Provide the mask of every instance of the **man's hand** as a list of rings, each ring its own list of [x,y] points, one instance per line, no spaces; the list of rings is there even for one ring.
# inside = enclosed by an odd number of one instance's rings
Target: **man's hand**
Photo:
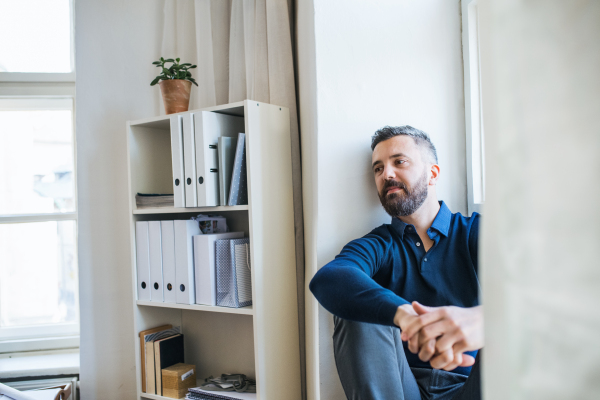
[[[409,351],[417,353],[422,361],[430,361],[432,367],[449,371],[459,366],[470,366],[474,364],[474,358],[468,355],[461,354],[466,351],[482,349],[484,343],[483,336],[483,306],[468,308],[463,308],[451,306],[443,307],[427,307],[413,301],[412,311],[418,314],[419,317],[403,318],[400,326],[402,330],[401,339],[408,342]]]
[[[403,336],[405,329],[410,326],[414,325],[418,322],[420,318],[418,313],[414,310],[413,305],[409,304],[405,304],[398,307],[394,319],[394,323],[400,328]],[[435,337],[427,345],[428,348],[435,348]],[[419,350],[415,351],[410,350],[415,353]]]

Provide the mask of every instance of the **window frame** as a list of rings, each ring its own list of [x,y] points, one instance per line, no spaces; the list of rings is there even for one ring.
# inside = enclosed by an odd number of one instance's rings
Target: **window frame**
[[[72,126],[74,195],[75,211],[64,213],[47,213],[19,214],[0,215],[0,224],[7,224],[75,220],[75,234],[78,235],[78,208],[77,171],[77,146],[75,129],[76,125],[75,81],[76,77],[74,35],[75,28],[74,13],[74,0],[69,1],[70,9],[71,33],[70,37],[71,53],[71,72],[63,73],[0,72],[0,99],[38,99],[42,101],[46,99],[70,99],[72,103]],[[48,333],[44,336],[32,334],[33,330],[39,330],[40,325],[33,327],[26,327],[4,328],[19,333],[19,339],[7,339],[2,337],[6,335],[0,332],[0,353],[17,353],[44,350],[54,350],[70,348],[79,348],[80,320],[76,323],[48,325]],[[77,244],[75,250],[77,260],[79,260]],[[77,261],[77,270],[80,265]]]
[[[480,213],[485,200],[485,173],[484,130],[482,114],[481,93],[481,82],[478,13],[478,0],[461,0],[462,32],[462,43],[464,78],[465,115],[467,175],[467,196],[468,214],[475,212]]]

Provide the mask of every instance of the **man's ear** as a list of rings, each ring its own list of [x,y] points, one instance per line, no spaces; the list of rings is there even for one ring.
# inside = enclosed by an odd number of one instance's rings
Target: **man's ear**
[[[430,167],[430,176],[428,184],[432,186],[436,185],[439,178],[440,173],[440,169],[439,165],[433,163]]]

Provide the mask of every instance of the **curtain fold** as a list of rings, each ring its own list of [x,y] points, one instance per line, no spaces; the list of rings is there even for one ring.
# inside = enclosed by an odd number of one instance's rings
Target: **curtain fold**
[[[203,0],[187,1],[165,0],[164,11],[164,27],[162,45],[162,56],[166,58],[181,58],[182,62],[190,62],[199,66],[193,72],[199,87],[193,86],[190,99],[190,109],[204,108],[249,99],[287,107],[290,113],[291,155],[293,182],[297,277],[298,315],[303,398],[306,398],[305,338],[304,305],[304,241],[301,180],[300,140],[297,113],[291,26],[292,4],[289,0]]]

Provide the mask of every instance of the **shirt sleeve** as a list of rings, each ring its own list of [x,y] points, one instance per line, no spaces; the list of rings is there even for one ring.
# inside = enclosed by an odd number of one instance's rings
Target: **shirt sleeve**
[[[394,292],[379,285],[373,278],[385,262],[389,263],[387,252],[388,247],[379,236],[370,234],[360,239],[355,240],[346,245],[337,257],[319,270],[310,283],[309,288],[323,307],[333,314],[343,319],[394,326],[393,320],[398,306],[410,303],[394,293]],[[383,267],[391,267],[389,264]]]

